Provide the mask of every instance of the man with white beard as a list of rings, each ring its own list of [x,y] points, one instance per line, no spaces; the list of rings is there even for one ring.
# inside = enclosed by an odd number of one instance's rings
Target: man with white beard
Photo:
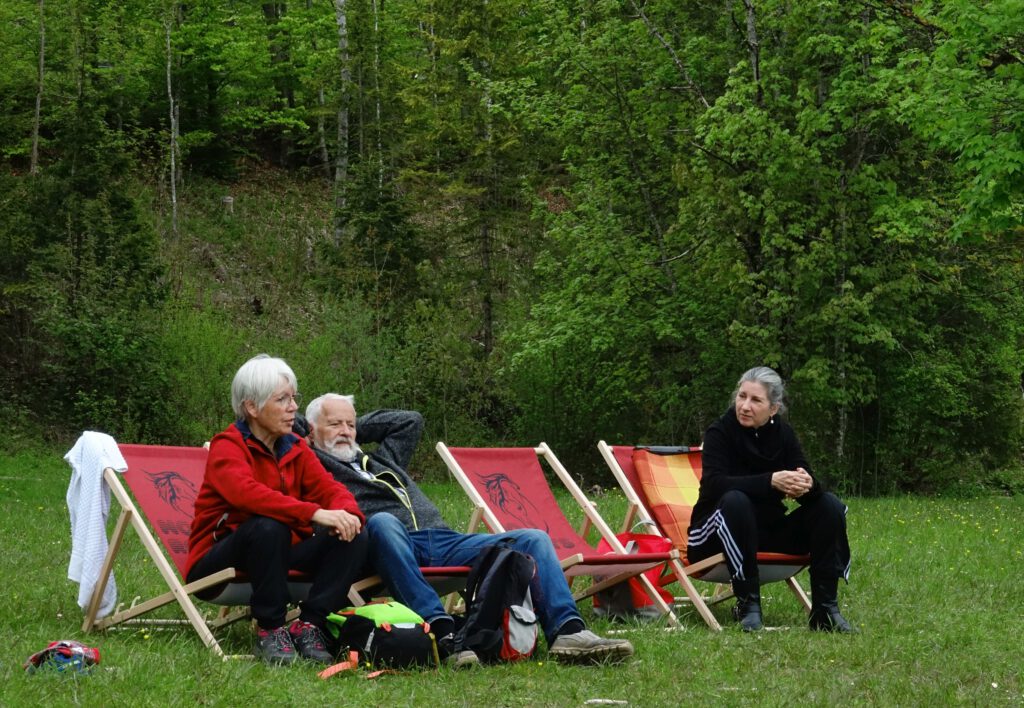
[[[481,549],[509,538],[511,547],[531,556],[537,564],[537,586],[533,593],[551,656],[566,663],[597,663],[621,661],[634,653],[631,643],[623,639],[603,639],[585,627],[549,537],[537,529],[521,529],[499,534],[463,534],[448,528],[439,511],[405,470],[422,433],[422,415],[412,411],[376,411],[358,420],[358,441],[379,444],[374,454],[363,453],[358,444],[354,397],[328,393],[313,400],[306,409],[309,431],[297,430],[301,435],[309,434],[312,446],[326,469],[350,490],[366,518],[370,544],[368,555],[396,598],[429,622],[439,640],[439,650],[446,658],[454,655],[454,622],[418,568],[470,565]],[[479,663],[474,653],[464,651],[453,657],[457,666]]]

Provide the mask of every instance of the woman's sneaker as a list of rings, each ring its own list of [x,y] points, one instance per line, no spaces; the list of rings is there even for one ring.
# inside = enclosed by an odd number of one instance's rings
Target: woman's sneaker
[[[556,658],[559,662],[568,663],[615,663],[623,661],[634,653],[633,645],[627,640],[621,639],[608,639],[600,637],[589,630],[584,630],[571,634],[559,635],[549,648],[548,653]]]
[[[291,625],[288,632],[299,656],[305,659],[324,664],[330,664],[333,660],[331,653],[327,650],[325,637],[321,629],[312,623],[296,620]]]
[[[256,656],[266,663],[274,665],[285,665],[293,663],[296,658],[296,650],[287,627],[282,626],[275,629],[268,630],[260,628],[257,631],[257,638],[255,650]]]

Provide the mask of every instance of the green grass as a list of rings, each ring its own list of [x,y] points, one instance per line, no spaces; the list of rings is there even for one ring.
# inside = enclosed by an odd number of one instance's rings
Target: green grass
[[[564,667],[540,657],[527,663],[462,672],[446,670],[390,675],[371,681],[349,673],[321,682],[312,666],[273,669],[245,660],[223,662],[211,655],[189,628],[160,631],[129,630],[83,636],[76,586],[65,578],[70,549],[68,516],[64,500],[69,471],[59,454],[0,457],[0,528],[2,532],[0,622],[5,640],[0,651],[0,706],[76,705],[93,706],[392,705],[480,706],[583,705],[590,699],[613,699],[633,706],[785,704],[834,705],[844,703],[881,705],[1018,704],[1024,702],[1024,684],[1019,676],[1024,618],[1017,577],[1024,566],[1020,541],[1024,536],[1024,497],[994,497],[966,500],[899,498],[850,500],[849,522],[854,559],[851,585],[840,588],[844,612],[862,630],[855,637],[809,634],[795,600],[780,583],[765,589],[765,620],[774,630],[746,636],[728,621],[728,601],[714,610],[727,629],[719,635],[706,630],[693,611],[682,611],[683,631],[667,632],[659,625],[610,625],[598,619],[590,622],[596,631],[623,630],[638,649],[632,661],[620,667]],[[101,649],[102,664],[88,677],[24,673],[21,666],[28,655],[55,639],[78,639]],[[122,600],[158,590],[158,576],[135,543],[129,543],[116,573]],[[454,485],[430,485],[427,489],[458,528],[470,511]],[[247,624],[239,622],[223,638],[227,651],[248,652],[251,638]],[[610,493],[600,499],[600,508],[609,520],[621,516],[622,499]]]

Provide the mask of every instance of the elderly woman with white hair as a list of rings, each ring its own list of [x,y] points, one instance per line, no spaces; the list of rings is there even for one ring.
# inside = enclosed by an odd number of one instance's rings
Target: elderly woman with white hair
[[[763,628],[757,551],[809,554],[812,601],[809,625],[812,630],[846,632],[854,631],[840,612],[837,599],[838,577],[848,577],[850,558],[845,519],[846,507],[835,495],[825,491],[808,464],[794,429],[778,415],[784,411],[784,386],[779,374],[767,367],[757,367],[744,372],[736,386],[733,405],[706,430],[702,454],[703,468],[698,500],[693,509],[688,537],[687,554],[691,563],[724,552],[732,577],[732,587],[737,600],[734,613],[744,631],[756,631]],[[798,506],[788,514],[783,499],[794,499]]]
[[[256,655],[270,664],[289,664],[299,657],[326,664],[333,658],[326,648],[325,625],[327,614],[347,604],[347,591],[366,563],[367,543],[363,515],[350,491],[328,473],[304,440],[291,432],[299,402],[296,377],[285,361],[262,354],[246,362],[236,373],[231,388],[232,404],[237,420],[212,440],[203,483],[198,494],[190,537],[187,575],[189,582],[230,566],[245,573],[252,583],[251,611],[257,627]],[[289,599],[288,570],[297,570],[312,576],[312,584],[296,621],[284,626]]]

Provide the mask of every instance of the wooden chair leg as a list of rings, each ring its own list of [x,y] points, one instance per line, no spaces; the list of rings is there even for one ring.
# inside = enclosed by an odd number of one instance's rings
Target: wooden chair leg
[[[711,630],[716,631],[721,631],[722,627],[714,616],[703,597],[694,585],[692,580],[686,572],[681,561],[675,560],[671,562],[671,567],[676,576],[679,583],[683,588],[687,596],[702,618]]]
[[[811,602],[808,596],[794,576],[787,578],[786,583],[797,598],[799,602],[803,605],[805,611],[809,613],[811,609]]]

